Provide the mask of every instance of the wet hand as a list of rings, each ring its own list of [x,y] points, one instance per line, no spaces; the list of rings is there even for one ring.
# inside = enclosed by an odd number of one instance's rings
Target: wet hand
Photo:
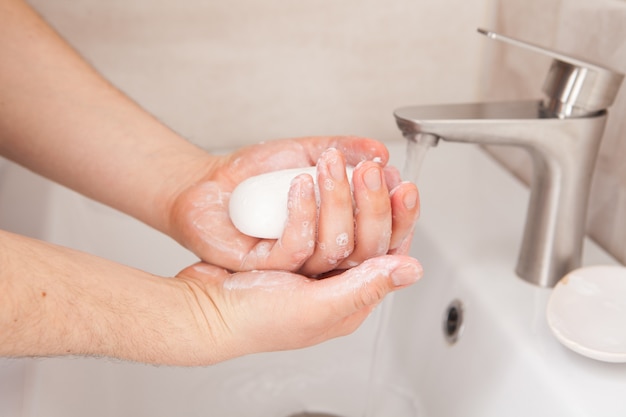
[[[379,257],[366,261],[359,266],[329,278],[318,280],[283,271],[251,271],[232,274],[223,269],[202,263],[194,265],[180,272],[176,279],[185,285],[186,292],[198,337],[194,337],[198,347],[189,352],[193,357],[188,358],[178,357],[179,362],[186,364],[208,364],[251,353],[302,348],[353,332],[388,293],[407,286],[418,280],[422,274],[422,268],[415,259],[399,255]]]
[[[277,269],[300,272],[310,276],[322,274],[335,269],[345,269],[359,264],[366,259],[388,253],[406,253],[412,230],[419,211],[419,198],[415,185],[401,181],[398,171],[385,165],[388,159],[387,149],[381,143],[368,139],[348,137],[326,137],[275,141],[244,148],[230,155],[219,158],[203,179],[184,190],[176,199],[171,210],[171,235],[205,261],[236,271],[260,269]],[[235,228],[229,218],[228,205],[230,194],[239,183],[248,177],[275,170],[316,165],[320,188],[319,208],[316,202],[313,180],[308,174],[297,177],[292,183],[289,192],[289,211],[287,223],[282,236],[278,240],[256,238],[244,235]],[[345,175],[345,164],[355,165],[352,189]]]

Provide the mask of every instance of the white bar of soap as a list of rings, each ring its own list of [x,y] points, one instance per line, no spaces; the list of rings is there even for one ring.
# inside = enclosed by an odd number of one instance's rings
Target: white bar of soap
[[[317,188],[316,167],[307,167],[275,171],[248,178],[240,183],[231,194],[229,205],[229,212],[231,220],[237,229],[244,234],[254,237],[269,239],[277,239],[281,237],[288,217],[288,194],[292,180],[299,175],[308,174],[312,176]],[[348,167],[346,171],[350,182],[352,176],[353,168]]]

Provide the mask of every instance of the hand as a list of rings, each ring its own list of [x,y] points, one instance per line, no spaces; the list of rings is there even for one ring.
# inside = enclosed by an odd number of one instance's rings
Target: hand
[[[422,268],[416,260],[406,256],[390,255],[370,259],[358,266],[328,278],[317,280],[284,271],[255,271],[231,273],[221,268],[202,263],[188,267],[173,278],[163,278],[83,252],[0,231],[0,254],[4,261],[0,273],[0,356],[19,356],[95,355],[156,364],[185,365],[206,365],[249,353],[305,347],[352,332],[387,293],[410,285],[422,275]]]
[[[244,148],[230,155],[213,160],[207,174],[199,181],[182,191],[175,199],[171,209],[169,234],[205,261],[235,271],[262,269],[297,271],[310,276],[318,275],[332,270],[352,267],[369,258],[389,253],[406,253],[414,224],[419,212],[418,192],[414,184],[401,181],[396,169],[384,166],[388,159],[388,152],[382,143],[368,139],[349,137],[322,137],[268,142]],[[318,213],[311,176],[301,175],[293,181],[289,194],[289,214],[284,233],[279,240],[260,239],[244,235],[233,226],[228,215],[229,196],[235,186],[248,177],[275,170],[316,165],[318,169],[318,183],[328,185],[320,187],[320,204]],[[345,164],[358,165],[353,174],[353,195],[345,174]]]
[[[360,265],[333,277],[317,280],[287,272],[273,271],[254,271],[231,274],[220,268],[201,263],[191,266],[178,274],[177,278],[187,286],[190,293],[191,305],[199,333],[207,339],[194,340],[200,347],[185,351],[196,356],[192,358],[177,357],[184,364],[208,364],[251,353],[302,348],[353,332],[388,293],[412,284],[422,276],[422,268],[415,259],[403,256],[383,256],[366,261]]]

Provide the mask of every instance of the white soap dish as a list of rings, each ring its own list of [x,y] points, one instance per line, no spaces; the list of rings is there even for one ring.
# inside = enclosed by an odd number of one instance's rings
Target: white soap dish
[[[556,338],[567,347],[580,354],[598,360],[608,362],[626,362],[626,266],[591,266],[572,271],[559,281],[551,294],[547,307],[547,321]]]

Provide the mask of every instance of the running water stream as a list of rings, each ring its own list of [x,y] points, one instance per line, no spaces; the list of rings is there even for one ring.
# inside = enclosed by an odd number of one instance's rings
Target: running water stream
[[[432,147],[437,145],[438,137],[430,134],[423,134],[416,134],[414,137],[408,138],[407,151],[407,155],[404,168],[404,175],[405,179],[417,184],[425,156],[428,150]]]
[[[369,377],[367,385],[367,398],[364,404],[365,408],[363,413],[363,417],[378,417],[382,408],[384,409],[385,395],[382,382],[384,370],[383,352],[388,326],[390,321],[393,299],[393,294],[389,294],[379,307],[375,333],[373,343],[372,359],[370,364]]]
[[[393,399],[388,398],[390,393],[383,392],[385,387],[383,383],[384,375],[384,354],[383,350],[387,341],[387,332],[393,309],[393,293],[381,304],[374,336],[374,345],[372,355],[372,361],[370,365],[369,378],[367,389],[367,396],[363,417],[385,417],[385,413],[391,410],[397,412],[401,410],[408,414],[396,415],[393,417],[414,417],[415,415],[410,404],[390,404]],[[407,153],[403,175],[405,180],[417,183],[425,155],[430,147],[437,146],[438,137],[428,134],[419,134],[414,138],[408,138]]]

